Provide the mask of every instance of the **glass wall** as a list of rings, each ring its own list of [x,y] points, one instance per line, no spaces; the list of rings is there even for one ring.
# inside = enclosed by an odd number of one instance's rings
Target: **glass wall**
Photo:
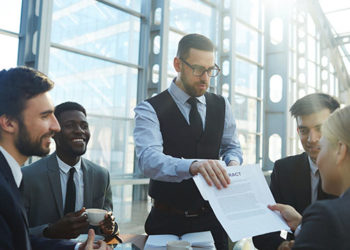
[[[82,0],[53,0],[50,54],[48,76],[54,80],[56,84],[52,94],[55,104],[67,101],[74,101],[83,105],[87,111],[91,134],[87,152],[84,157],[108,169],[111,175],[112,183],[116,180],[132,177],[134,172],[134,144],[133,139],[134,115],[133,110],[136,104],[140,31],[140,17],[136,14],[128,12],[128,7],[139,13],[141,9],[141,1],[124,1],[120,0],[110,1],[116,4],[109,5],[93,0],[86,1]],[[128,204],[132,199],[132,185],[113,185],[114,208],[118,222],[122,224],[131,220],[130,206],[121,206],[121,204]]]
[[[22,0],[15,0],[11,1],[0,1],[1,6],[0,11],[0,56],[1,54],[0,63],[0,70],[9,68],[17,66],[18,41],[19,36],[20,22],[21,12],[21,8]]]
[[[263,83],[262,79],[263,65],[262,50],[263,32],[263,14],[263,9],[261,0],[237,0],[234,8],[236,16],[236,28],[235,37],[236,57],[235,62],[234,83],[235,95],[233,99],[233,105],[239,134],[239,138],[243,152],[244,164],[260,162],[261,158],[261,148],[260,144],[261,136],[261,127],[262,95]]]
[[[330,53],[327,48],[326,50],[325,41],[321,39],[320,31],[316,29],[315,24],[310,14],[306,12],[297,5],[294,5],[294,9],[292,11],[292,16],[290,28],[290,52],[289,56],[290,60],[290,66],[289,70],[290,74],[289,81],[289,107],[298,99],[308,94],[319,92],[324,92],[336,97],[339,97],[339,87],[337,78],[332,64],[330,61]],[[291,155],[300,153],[304,151],[300,142],[297,132],[296,120],[288,114],[288,126],[287,155]]]

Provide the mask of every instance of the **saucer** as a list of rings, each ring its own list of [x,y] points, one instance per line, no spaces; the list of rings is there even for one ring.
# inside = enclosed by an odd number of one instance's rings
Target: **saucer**
[[[78,242],[85,242],[87,240],[88,236],[88,234],[80,234],[77,238],[71,239]],[[100,240],[104,240],[105,239],[104,236],[100,235],[95,235],[94,243],[95,242],[96,242]]]

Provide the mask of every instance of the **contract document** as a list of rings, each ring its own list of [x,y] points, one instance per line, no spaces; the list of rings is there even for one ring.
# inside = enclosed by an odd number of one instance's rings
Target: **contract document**
[[[227,188],[218,189],[214,186],[209,186],[200,174],[193,178],[203,198],[209,202],[216,216],[230,238],[234,242],[241,239],[271,232],[283,230],[290,231],[288,226],[279,213],[271,211],[267,206],[276,203],[269,188],[259,165],[245,165],[243,166],[237,166],[227,167],[226,169],[231,181]]]

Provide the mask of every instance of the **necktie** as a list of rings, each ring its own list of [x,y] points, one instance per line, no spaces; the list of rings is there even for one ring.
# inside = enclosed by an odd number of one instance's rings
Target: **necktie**
[[[317,196],[317,200],[322,200],[326,198],[325,195],[325,194],[322,189],[322,184],[321,177],[319,173],[319,170],[316,171],[318,172],[316,172],[319,177],[318,188]]]
[[[189,117],[190,126],[193,134],[197,142],[199,140],[201,136],[203,131],[203,127],[202,120],[198,111],[197,106],[197,99],[194,97],[190,97],[187,101],[191,106]]]
[[[74,181],[74,177],[75,169],[73,166],[69,171],[69,177],[67,183],[66,196],[65,203],[64,214],[65,214],[76,211],[75,210],[76,192],[76,190]]]

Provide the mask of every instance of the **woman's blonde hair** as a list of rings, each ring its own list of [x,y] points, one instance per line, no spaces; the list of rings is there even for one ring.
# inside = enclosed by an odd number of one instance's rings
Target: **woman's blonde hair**
[[[330,115],[328,119],[325,122],[322,127],[322,136],[323,136],[331,143],[335,145],[336,144],[340,141],[344,142],[349,148],[350,146],[350,105],[349,105],[341,109],[338,109]]]

